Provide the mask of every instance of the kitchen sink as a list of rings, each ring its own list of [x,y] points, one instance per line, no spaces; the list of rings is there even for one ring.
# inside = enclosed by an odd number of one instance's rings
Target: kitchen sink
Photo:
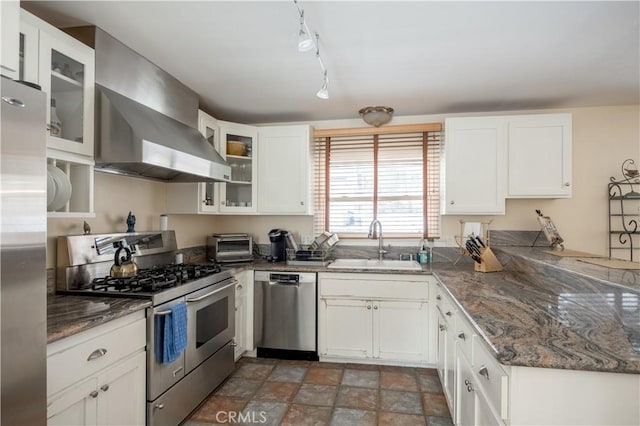
[[[421,265],[416,261],[394,260],[360,259],[337,259],[327,266],[330,269],[364,269],[387,270],[398,270],[421,271],[422,269]]]

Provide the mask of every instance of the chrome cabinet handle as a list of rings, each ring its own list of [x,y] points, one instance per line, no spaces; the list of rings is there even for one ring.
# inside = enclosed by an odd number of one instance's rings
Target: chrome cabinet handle
[[[455,204],[455,201],[451,200],[453,201],[450,201],[450,204],[453,205]]]
[[[468,386],[470,385],[470,381],[467,379],[465,379],[464,384]]]
[[[478,371],[479,374],[484,377],[488,380],[490,380],[490,376],[487,368],[483,365]]]
[[[94,390],[95,391],[90,392],[89,396],[93,398],[97,398],[98,394],[98,391]]]
[[[107,349],[103,348],[101,348],[94,350],[89,356],[86,361],[91,361],[95,359],[99,358],[103,356],[107,353]]]
[[[378,306],[376,305],[374,305],[374,310],[377,310],[378,308]]]
[[[472,386],[470,385],[467,386],[467,391],[470,392],[472,392],[474,390]]]
[[[181,367],[177,368],[177,369],[173,371],[173,377],[176,377],[179,372],[183,370],[183,367]]]
[[[453,315],[451,311],[448,311],[444,314],[450,317]]]
[[[164,404],[160,403],[161,404],[156,404],[155,407],[156,409],[160,409],[160,410],[164,408]]]
[[[439,327],[440,331],[444,331],[446,330],[446,326],[441,324],[440,326],[439,324]]]
[[[229,284],[219,289],[213,291],[201,296],[191,299],[186,299],[186,302],[189,303],[197,302],[223,291],[232,286],[235,286],[238,282],[239,281],[234,281]]]
[[[236,340],[232,340],[230,344],[231,347],[235,347],[239,345],[234,341]]]
[[[371,305],[367,305],[367,309],[370,310],[371,309]]]
[[[461,340],[466,340],[466,337],[464,333],[462,331],[458,336],[458,338],[463,339]]]
[[[564,186],[569,187],[570,186],[570,182],[566,182],[565,181]]]
[[[242,288],[243,288],[241,284],[240,283],[237,287],[238,290],[242,290]]]
[[[21,107],[25,107],[25,104],[19,99],[11,97],[3,96],[2,99],[4,102],[12,106]]]
[[[107,384],[103,385],[99,388],[104,392],[105,392],[109,390],[109,385]]]
[[[437,295],[436,298],[436,300],[441,300],[442,299],[440,295]]]

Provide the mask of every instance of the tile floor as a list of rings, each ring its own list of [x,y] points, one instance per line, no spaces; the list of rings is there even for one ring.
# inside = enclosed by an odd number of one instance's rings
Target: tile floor
[[[233,373],[199,408],[186,422],[185,426],[196,426],[218,424],[303,425],[343,425],[347,426],[366,425],[405,426],[418,425],[437,426],[452,425],[450,415],[436,370],[432,369],[387,366],[262,359],[244,357],[239,360]]]

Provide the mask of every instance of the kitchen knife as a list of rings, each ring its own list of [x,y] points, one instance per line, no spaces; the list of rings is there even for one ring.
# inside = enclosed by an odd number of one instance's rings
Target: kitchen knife
[[[465,245],[467,249],[471,255],[475,255],[479,257],[481,254],[479,249],[475,243],[474,243],[470,240],[468,240]]]
[[[486,248],[486,246],[479,236],[476,237],[477,242],[482,246],[480,247]]]
[[[469,241],[471,245],[475,250],[478,253],[476,254],[481,254],[479,245],[478,245],[473,237],[470,237]]]

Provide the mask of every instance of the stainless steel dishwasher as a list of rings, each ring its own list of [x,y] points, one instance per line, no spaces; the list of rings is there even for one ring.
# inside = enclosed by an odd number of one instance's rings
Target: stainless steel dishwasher
[[[317,349],[317,294],[316,273],[299,273],[268,271],[254,271],[254,340],[256,344],[258,357],[293,359],[318,360]]]

